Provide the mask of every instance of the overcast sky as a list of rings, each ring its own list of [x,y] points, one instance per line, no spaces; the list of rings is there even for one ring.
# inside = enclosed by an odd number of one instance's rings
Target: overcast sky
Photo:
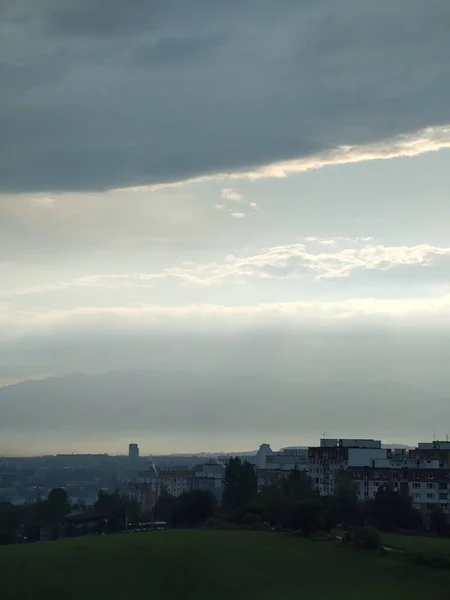
[[[186,369],[198,373],[270,373],[283,380],[316,382],[397,380],[447,394],[450,333],[450,169],[450,3],[446,0],[295,0],[151,0],[83,0],[5,0],[0,11],[0,385],[52,375],[139,368]],[[259,432],[243,433],[229,438],[231,448],[255,446]],[[154,451],[182,450],[167,435],[154,440]],[[300,440],[277,433],[280,443],[302,444]],[[355,434],[364,434],[364,419],[354,423]],[[186,430],[182,443],[193,447]]]

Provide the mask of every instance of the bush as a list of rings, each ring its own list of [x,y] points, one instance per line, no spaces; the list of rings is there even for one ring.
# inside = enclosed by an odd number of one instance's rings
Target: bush
[[[336,539],[334,538],[336,537],[332,536],[325,531],[319,531],[311,535],[310,539],[312,540],[310,541],[328,541]]]
[[[254,531],[269,530],[269,525],[263,521],[260,515],[252,513],[248,513],[243,516],[239,528],[242,529]]]
[[[264,523],[260,515],[250,512],[243,516],[241,521],[242,525],[247,525],[260,524]]]
[[[353,543],[355,546],[365,550],[371,550],[378,549],[382,546],[381,540],[381,536],[379,532],[375,529],[370,527],[358,527],[353,530],[352,539]]]
[[[257,518],[259,522],[268,520],[266,508],[261,505],[256,503],[252,503],[241,506],[226,515],[227,520],[234,523],[239,524],[244,524],[244,519],[246,519],[247,515],[251,515],[255,520],[255,523]]]
[[[227,522],[220,519],[214,517],[210,517],[203,523],[203,527],[207,529],[214,530],[231,530],[236,529],[236,525]]]
[[[207,518],[203,525],[205,528],[210,529],[221,529],[224,524],[222,521],[214,517],[210,517],[208,518]]]
[[[244,525],[239,526],[239,530],[240,529],[248,531],[266,531],[268,530],[268,526],[263,522],[258,522],[250,524]]]

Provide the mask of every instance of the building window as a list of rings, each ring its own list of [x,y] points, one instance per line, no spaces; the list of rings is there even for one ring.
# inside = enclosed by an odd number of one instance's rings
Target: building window
[[[414,493],[414,499],[420,499],[421,496],[420,493]]]
[[[433,493],[427,493],[427,499],[433,499],[435,498],[435,494]]]
[[[375,487],[379,487],[380,483],[378,482],[373,482],[373,486]]]
[[[421,487],[421,484],[419,483],[413,483],[412,486],[414,489],[417,489]]]
[[[398,474],[397,473],[393,473],[392,476],[392,478],[397,479],[398,478]]]
[[[418,473],[414,473],[414,477],[415,479],[419,479],[420,478],[420,474]]]
[[[434,484],[432,483],[427,483],[427,489],[432,489],[434,488]]]

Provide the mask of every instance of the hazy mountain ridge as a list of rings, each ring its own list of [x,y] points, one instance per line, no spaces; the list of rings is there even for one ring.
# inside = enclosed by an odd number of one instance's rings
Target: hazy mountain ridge
[[[127,434],[144,430],[150,434],[180,434],[201,431],[220,432],[261,432],[261,437],[270,438],[270,432],[292,434],[293,443],[306,433],[327,431],[327,437],[366,437],[371,435],[385,439],[395,439],[406,434],[421,431],[421,438],[430,439],[433,425],[450,420],[450,408],[445,398],[400,382],[376,381],[369,384],[349,383],[300,384],[283,382],[269,376],[199,376],[179,371],[171,373],[159,371],[124,371],[92,375],[77,374],[21,383],[0,388],[0,431],[23,433],[30,431],[42,433],[56,429],[73,433],[118,432]],[[366,427],[355,429],[348,414],[366,423]]]

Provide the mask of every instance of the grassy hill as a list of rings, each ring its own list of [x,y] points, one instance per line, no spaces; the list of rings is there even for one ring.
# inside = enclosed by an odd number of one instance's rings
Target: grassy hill
[[[416,535],[388,534],[386,532],[382,537],[384,544],[393,548],[406,552],[429,554],[438,553],[446,555],[450,557],[450,538],[427,537]]]
[[[330,598],[351,600],[355,598],[394,600],[440,597],[442,590],[450,589],[450,572],[412,565],[397,557],[389,557],[342,548],[335,542],[316,542],[281,534],[261,532],[195,531],[162,531],[148,533],[86,538],[0,548],[0,596],[1,600],[37,598],[86,600],[104,598],[109,600],[144,599],[249,600],[289,600],[303,597],[309,600]]]

